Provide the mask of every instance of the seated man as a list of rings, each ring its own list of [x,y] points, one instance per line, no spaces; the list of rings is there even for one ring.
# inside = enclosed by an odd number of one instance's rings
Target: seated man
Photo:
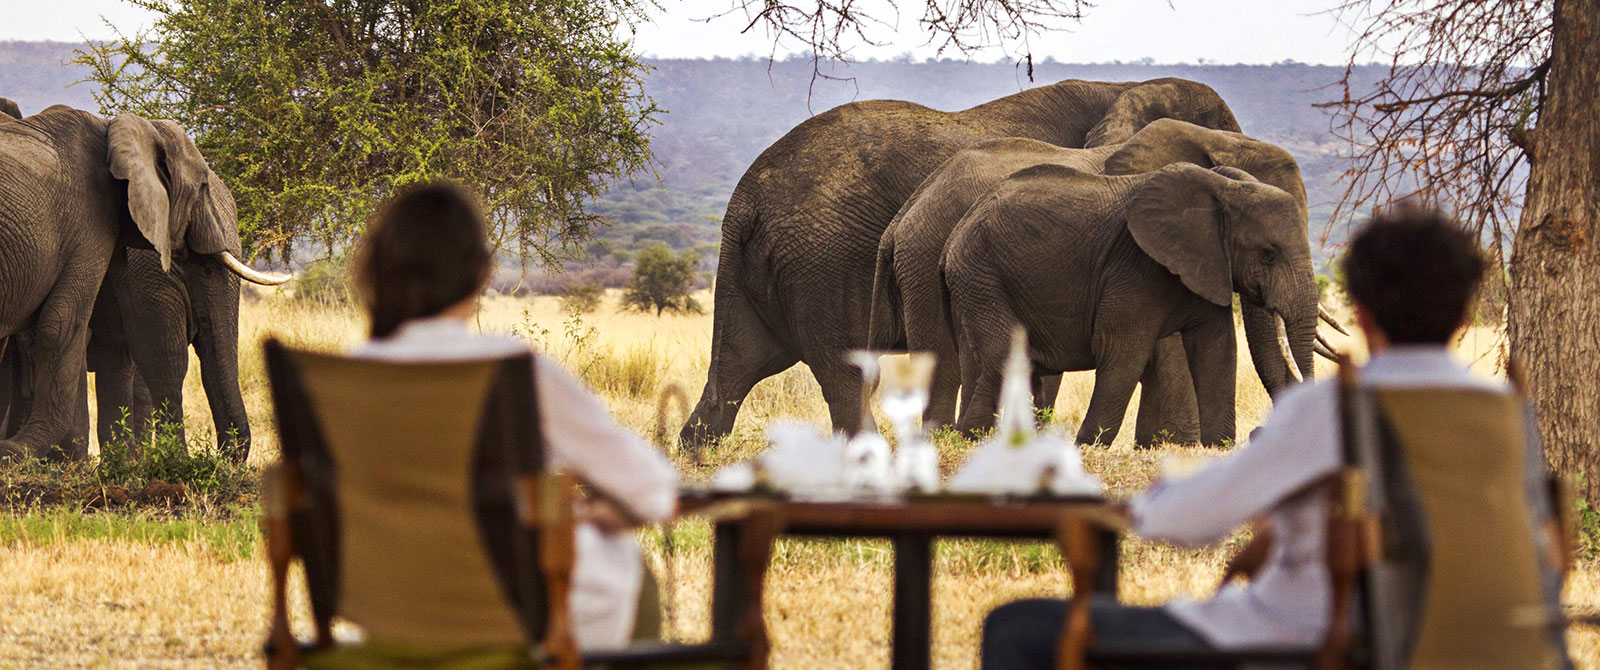
[[[1249,583],[1227,585],[1208,601],[1177,600],[1163,607],[1130,607],[1111,602],[1094,602],[1092,614],[1096,639],[1110,643],[1129,643],[1177,652],[1255,648],[1317,648],[1329,629],[1331,587],[1326,561],[1327,497],[1294,493],[1341,467],[1341,452],[1337,383],[1327,379],[1286,390],[1249,443],[1191,476],[1174,481],[1159,480],[1130,504],[1133,531],[1147,538],[1193,547],[1219,541],[1250,520],[1266,516],[1273,545]],[[1361,372],[1364,383],[1376,388],[1420,387],[1507,390],[1502,382],[1475,375],[1448,353],[1447,342],[1470,317],[1473,297],[1485,268],[1481,251],[1472,237],[1437,212],[1405,208],[1378,216],[1353,239],[1344,263],[1348,291],[1372,356]],[[1001,606],[987,618],[982,643],[982,667],[988,670],[1052,669],[1066,610],[1063,600],[1028,600]],[[1523,464],[1532,480],[1542,481],[1543,462],[1537,453],[1530,453]],[[1548,518],[1549,510],[1535,504],[1535,514]]]

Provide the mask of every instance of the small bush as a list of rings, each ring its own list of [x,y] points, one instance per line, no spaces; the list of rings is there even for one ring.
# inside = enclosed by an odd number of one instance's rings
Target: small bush
[[[564,311],[570,314],[588,314],[593,312],[599,307],[605,289],[599,282],[588,282],[586,283],[574,283],[563,289],[560,295],[560,303]]]
[[[131,491],[151,491],[153,483],[184,487],[189,492],[211,498],[230,499],[238,497],[254,484],[254,473],[246,465],[234,463],[222,453],[208,435],[186,441],[181,437],[178,424],[157,421],[148,434],[137,440],[130,438],[115,439],[101,445],[100,455],[94,465],[94,473],[100,485],[121,487]],[[128,435],[125,416],[119,423],[118,435]]]
[[[306,265],[297,277],[293,285],[295,300],[324,304],[341,305],[353,303],[355,296],[345,255],[337,257],[318,259]]]
[[[653,347],[634,347],[619,354],[609,350],[603,351],[593,359],[583,374],[583,380],[592,387],[605,393],[637,398],[652,396],[660,386],[664,376],[663,361]]]

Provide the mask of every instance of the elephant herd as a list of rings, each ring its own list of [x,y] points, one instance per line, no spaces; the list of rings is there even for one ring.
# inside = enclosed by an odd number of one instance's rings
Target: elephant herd
[[[711,363],[703,394],[680,434],[684,443],[702,444],[730,433],[740,405],[755,383],[802,361],[814,371],[837,429],[859,426],[862,386],[845,353],[854,348],[931,351],[939,357],[928,420],[970,432],[993,426],[1002,364],[1015,325],[1027,329],[1039,403],[1050,406],[1062,371],[1096,370],[1094,390],[1077,440],[1107,444],[1116,436],[1136,385],[1144,386],[1135,440],[1142,445],[1162,439],[1218,445],[1234,440],[1235,338],[1232,306],[1237,295],[1251,358],[1269,393],[1312,374],[1314,352],[1332,354],[1317,332],[1319,318],[1339,327],[1319,304],[1308,238],[1306,193],[1295,159],[1280,147],[1245,136],[1227,104],[1208,86],[1179,78],[1119,83],[1068,80],[1011,95],[961,112],[942,112],[899,100],[844,104],[799,124],[761,154],[736,185],[725,216],[715,294]]]
[[[125,412],[136,429],[158,416],[182,426],[182,388],[193,346],[219,441],[228,456],[242,461],[248,453],[251,435],[239,388],[237,347],[240,279],[265,284],[283,283],[288,277],[254,271],[239,260],[241,249],[234,198],[178,124],[126,114],[109,119],[59,105],[25,118],[11,100],[0,100],[0,315],[0,458],[32,455],[49,458],[86,458],[88,437],[87,371],[95,371],[100,440],[106,441]]]

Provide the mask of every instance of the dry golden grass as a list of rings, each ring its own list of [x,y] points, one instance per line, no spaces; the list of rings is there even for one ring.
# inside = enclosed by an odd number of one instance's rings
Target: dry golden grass
[[[151,544],[109,539],[0,544],[0,669],[44,667],[109,668],[256,667],[267,609],[266,568],[258,558],[238,560],[203,543]],[[485,332],[549,333],[533,338],[600,390],[623,422],[646,434],[655,432],[656,388],[671,382],[683,386],[692,403],[701,388],[709,358],[710,316],[666,317],[614,312],[614,293],[601,310],[572,325],[553,299],[487,298],[477,324]],[[779,547],[769,583],[768,620],[774,639],[773,666],[779,669],[885,667],[888,659],[890,567],[885,544],[786,541]],[[975,668],[977,638],[983,615],[994,606],[1024,596],[1066,595],[1067,587],[1052,550],[1039,545],[943,543],[936,569],[935,666],[942,669]],[[242,311],[242,384],[256,439],[255,460],[262,463],[276,454],[258,342],[269,333],[301,346],[335,349],[361,339],[363,323],[349,308],[311,306],[271,297],[246,303]],[[1180,593],[1201,596],[1213,590],[1228,548],[1188,551],[1131,541],[1124,555],[1122,590],[1126,601],[1153,605]],[[761,430],[775,417],[795,417],[825,423],[827,414],[817,386],[802,365],[760,384],[747,402],[728,447],[708,456],[711,465],[737,459],[759,447]],[[674,613],[668,629],[674,637],[692,639],[706,634],[709,557],[702,545],[692,545],[672,559]],[[1088,450],[1087,463],[1115,490],[1125,492],[1145,487],[1168,449],[1134,450],[1129,425],[1113,446]],[[1256,426],[1271,405],[1248,364],[1240,364],[1239,435]],[[1055,417],[1072,426],[1080,419],[1092,385],[1091,373],[1074,373],[1065,381]],[[1566,598],[1571,605],[1600,609],[1600,566],[1590,562],[1575,573]],[[1489,372],[1496,366],[1494,331],[1475,328],[1462,343],[1462,355]],[[1571,636],[1580,668],[1600,670],[1600,633],[1589,631]],[[192,377],[185,401],[191,429],[204,432],[210,422],[197,377]],[[666,568],[664,555],[652,552],[658,570]],[[1336,346],[1355,347],[1347,338],[1333,336]],[[682,419],[668,421],[670,433]]]

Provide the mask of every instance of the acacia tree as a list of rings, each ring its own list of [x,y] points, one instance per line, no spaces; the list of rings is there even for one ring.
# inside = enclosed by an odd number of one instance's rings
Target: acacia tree
[[[1355,155],[1342,207],[1351,212],[1411,195],[1443,203],[1491,240],[1498,259],[1510,258],[1507,333],[1510,355],[1525,364],[1547,456],[1556,470],[1580,475],[1588,504],[1600,509],[1600,378],[1588,373],[1600,352],[1600,166],[1600,0],[1433,0],[1348,1],[1338,9],[1363,31],[1351,51],[1351,66],[1374,53],[1391,54],[1390,74],[1369,91],[1352,91],[1347,69],[1343,99],[1333,104]]]
[[[658,317],[665,311],[681,313],[701,313],[703,308],[692,296],[697,258],[692,252],[676,257],[667,246],[658,244],[650,246],[639,252],[633,277],[623,297],[623,306],[628,309],[639,311],[653,310]]]
[[[107,115],[126,111],[178,121],[187,128],[238,200],[241,230],[247,249],[287,256],[295,242],[315,242],[331,253],[361,232],[367,212],[398,185],[438,177],[454,177],[476,188],[488,207],[496,243],[552,260],[576,251],[598,220],[584,205],[611,181],[647,167],[648,131],[657,110],[641,88],[644,70],[620,28],[639,17],[644,0],[127,0],[157,16],[151,30],[91,44],[76,57],[99,87],[96,99]]]

